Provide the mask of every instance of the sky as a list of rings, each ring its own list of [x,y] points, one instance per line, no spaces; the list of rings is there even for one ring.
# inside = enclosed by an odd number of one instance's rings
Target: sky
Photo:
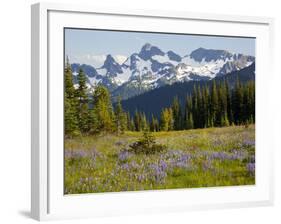
[[[200,47],[211,49],[227,50],[233,53],[240,53],[255,56],[255,38],[235,37],[207,36],[184,34],[172,34],[135,32],[115,31],[100,30],[80,29],[75,29],[65,28],[65,55],[69,57],[71,63],[89,64],[97,68],[98,67],[102,66],[107,54],[111,54],[117,62],[122,63],[126,60],[127,57],[134,53],[138,53],[144,44],[149,43],[156,46],[165,52],[171,50],[180,55],[181,57],[189,54],[194,50]]]

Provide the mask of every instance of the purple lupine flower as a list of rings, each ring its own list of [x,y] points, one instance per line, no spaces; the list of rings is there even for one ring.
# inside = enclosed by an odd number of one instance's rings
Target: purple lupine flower
[[[137,174],[137,180],[140,182],[144,181],[146,178],[147,177],[143,174],[139,174],[138,176]]]
[[[166,171],[162,169],[162,167],[157,164],[150,164],[150,166],[149,166],[152,172],[151,173],[151,178],[157,183],[162,183],[164,182],[167,175]]]
[[[246,151],[234,149],[230,151],[232,152],[230,153],[232,153],[230,157],[230,159],[235,160],[241,160],[241,161],[246,158],[247,158],[248,155]]]
[[[128,160],[131,155],[128,151],[125,150],[121,151],[118,155],[118,159],[123,162],[124,161]]]
[[[72,159],[76,159],[89,158],[95,161],[97,157],[101,156],[100,152],[98,152],[94,147],[93,149],[88,151],[86,150],[82,150],[66,151],[65,154],[65,158]]]
[[[90,156],[93,158],[95,158],[101,156],[101,153],[100,152],[95,149],[97,148],[92,148],[89,152]]]
[[[183,152],[182,150],[169,150],[165,155],[161,157],[163,159],[167,161],[170,166],[170,168],[176,168],[174,167],[182,168],[186,168],[190,167],[188,163],[191,158],[192,158],[191,154]]]
[[[248,163],[246,166],[248,172],[252,175],[256,174],[255,173],[255,163]]]
[[[183,153],[183,151],[181,150],[168,150],[168,151],[165,156],[165,157],[169,159],[170,158],[176,158],[182,155]]]
[[[232,157],[228,154],[224,152],[212,152],[211,155],[208,155],[213,159],[226,160],[231,158]]]
[[[84,158],[88,156],[86,152],[87,151],[81,150],[76,150],[74,151],[66,151],[65,153],[65,157],[71,159],[80,159]]]
[[[251,155],[250,157],[250,161],[251,163],[255,163],[255,155]]]
[[[116,163],[117,167],[116,166],[117,170],[121,170],[119,169],[129,171],[136,170],[140,168],[139,164],[138,164],[134,161],[130,162],[121,163],[121,165],[119,164],[117,165]]]
[[[128,163],[125,163],[121,165],[121,169],[129,171],[130,169],[130,167]]]
[[[162,170],[165,171],[168,167],[167,163],[163,160],[160,160],[159,165]]]
[[[190,158],[190,155],[186,154],[182,154],[181,156],[172,161],[172,166],[174,167],[183,168],[187,168],[188,166],[188,162]]]
[[[243,141],[243,145],[247,147],[254,147],[255,145],[255,140],[254,140],[247,139]]]

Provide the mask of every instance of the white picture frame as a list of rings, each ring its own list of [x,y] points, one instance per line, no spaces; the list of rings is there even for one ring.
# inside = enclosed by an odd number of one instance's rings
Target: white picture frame
[[[109,216],[143,213],[184,211],[195,209],[207,209],[233,207],[264,206],[273,204],[273,157],[272,144],[270,140],[270,125],[271,121],[270,110],[267,106],[268,99],[265,93],[271,86],[270,79],[265,78],[266,74],[272,74],[271,65],[269,59],[273,57],[273,19],[269,18],[241,16],[207,14],[199,13],[116,9],[98,9],[93,6],[87,6],[41,3],[32,5],[32,123],[31,175],[32,179],[31,186],[31,213],[33,218],[39,220]],[[179,32],[183,24],[186,32],[192,33],[243,36],[252,36],[257,38],[256,53],[256,114],[257,118],[256,125],[256,143],[257,147],[256,172],[256,185],[250,186],[171,190],[91,194],[67,196],[63,195],[63,141],[62,137],[63,119],[63,84],[63,27],[100,28],[109,28],[118,30],[167,31]]]

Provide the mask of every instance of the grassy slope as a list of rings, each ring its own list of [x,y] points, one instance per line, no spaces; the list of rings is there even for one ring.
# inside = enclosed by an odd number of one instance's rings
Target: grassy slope
[[[108,135],[104,136],[84,137],[71,140],[66,140],[65,145],[65,193],[79,193],[121,191],[134,190],[161,189],[199,187],[224,186],[235,185],[249,185],[255,183],[254,172],[255,128],[253,124],[250,128],[240,127],[214,128],[183,131],[165,132],[160,132],[154,134],[158,143],[167,145],[168,150],[165,153],[153,155],[139,155],[124,153],[121,152],[141,136],[141,133],[132,132],[128,132],[121,136]]]

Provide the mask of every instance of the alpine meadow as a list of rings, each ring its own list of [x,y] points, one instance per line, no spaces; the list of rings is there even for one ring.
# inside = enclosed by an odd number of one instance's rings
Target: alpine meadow
[[[248,185],[255,185],[255,38],[140,32],[79,29],[65,28],[64,105],[64,194],[71,194],[150,190]]]

